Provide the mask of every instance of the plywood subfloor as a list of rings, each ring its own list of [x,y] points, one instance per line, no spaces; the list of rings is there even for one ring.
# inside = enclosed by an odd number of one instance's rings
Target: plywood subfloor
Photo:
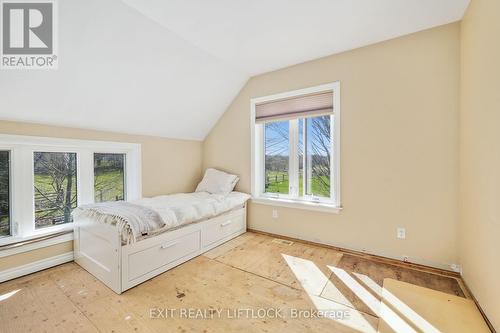
[[[0,332],[235,332],[376,332],[379,324],[381,286],[378,284],[387,272],[386,268],[375,269],[381,263],[373,262],[369,271],[354,270],[343,260],[348,255],[328,248],[295,242],[290,245],[274,242],[272,237],[251,233],[247,233],[154,278],[120,295],[115,294],[92,276],[73,262],[0,284]],[[188,319],[187,311],[202,310],[201,317]],[[448,292],[455,290],[446,284],[437,284],[435,288]],[[308,315],[315,315],[319,309],[326,316],[318,318],[307,318]],[[258,316],[259,309],[270,311],[271,316]],[[280,309],[281,316],[272,319],[273,309]],[[162,310],[172,310],[171,316],[159,315]],[[302,311],[300,317],[292,317],[298,311]],[[182,317],[180,311],[186,311]]]
[[[440,291],[465,298],[465,295],[456,279],[445,276],[433,274],[426,272],[386,263],[378,262],[376,264],[371,260],[361,257],[345,254],[339,263],[338,267],[350,272],[361,274],[369,276],[381,287],[385,278],[389,278],[435,290]]]
[[[321,293],[331,273],[328,265],[337,265],[342,257],[342,253],[328,248],[316,246],[295,242],[290,245],[273,242],[273,238],[268,236],[262,235],[250,234],[254,237],[249,237],[246,242],[239,244],[228,251],[214,258],[217,261],[232,267],[264,277],[291,287],[301,289],[306,288],[309,293],[319,296]],[[296,275],[299,270],[302,274]],[[212,255],[209,251],[208,256]]]
[[[405,318],[405,322],[409,325],[408,329],[412,329],[416,332],[425,332],[488,333],[490,331],[472,300],[425,288],[412,284],[390,279],[385,279],[383,283],[383,289],[382,296],[383,302],[379,330],[380,333],[392,333],[401,331],[401,327],[399,323],[393,320],[393,316],[390,312],[395,313],[401,318]]]
[[[440,291],[465,298],[465,295],[456,279],[451,277],[434,274],[405,267],[390,264],[383,262],[375,262],[366,258],[347,254],[344,254],[336,267],[331,267],[332,274],[321,295],[323,297],[352,307],[358,310],[375,316],[379,316],[380,306],[380,294],[384,279],[389,278]]]

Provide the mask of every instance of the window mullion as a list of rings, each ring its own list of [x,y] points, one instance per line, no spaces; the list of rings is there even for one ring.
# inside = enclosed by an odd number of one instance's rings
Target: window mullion
[[[258,132],[257,132],[259,143],[256,147],[259,157],[257,161],[257,167],[260,171],[260,178],[259,176],[260,181],[256,188],[258,195],[265,193],[265,179],[266,175],[265,164],[265,148],[264,150],[265,142],[265,132],[264,125],[259,124],[258,126]]]
[[[336,205],[338,202],[336,192],[338,188],[337,184],[339,180],[337,178],[337,167],[336,163],[338,163],[336,158],[337,150],[337,139],[335,136],[337,123],[334,114],[330,118],[330,135],[331,137],[330,169],[331,184],[330,189],[330,198],[335,201]]]
[[[77,159],[77,185],[78,183],[77,191],[78,205],[93,203],[94,197],[93,189],[94,189],[93,161],[93,152],[90,150],[82,150],[78,152]]]
[[[297,198],[299,193],[298,184],[299,186],[299,164],[298,143],[299,139],[298,132],[299,127],[298,124],[298,119],[290,120],[290,124],[289,157],[289,195],[293,198]]]
[[[12,172],[13,196],[12,200],[13,206],[13,219],[16,236],[26,236],[32,234],[35,229],[34,218],[34,201],[33,196],[34,192],[33,181],[33,162],[32,149],[24,146],[13,149]]]
[[[308,134],[307,136],[308,130],[307,131],[308,125],[308,119],[304,117],[303,134],[303,143],[304,147],[303,156],[303,193],[304,197],[307,196],[309,189],[309,181],[308,172],[309,168],[308,157],[309,152],[308,149]]]

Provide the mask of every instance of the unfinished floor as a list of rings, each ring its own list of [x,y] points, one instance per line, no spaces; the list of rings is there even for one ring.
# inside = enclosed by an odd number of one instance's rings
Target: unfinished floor
[[[415,310],[422,302],[419,295],[436,295],[437,303],[423,304],[426,311],[434,306],[442,308],[442,302],[457,305],[460,316],[465,322],[459,326],[472,325],[478,333],[486,327],[473,303],[461,286],[461,281],[455,278],[392,264],[372,258],[350,254],[323,247],[297,242],[285,242],[268,236],[248,232],[243,235],[148,281],[118,296],[75,263],[69,263],[0,284],[0,332],[7,332],[274,332],[362,332],[393,331],[394,323],[403,331],[418,332],[436,329]],[[391,290],[414,303],[412,310],[384,296],[386,281],[391,281]],[[317,310],[323,311],[324,317],[316,318]],[[427,311],[425,315],[431,317],[435,311]]]

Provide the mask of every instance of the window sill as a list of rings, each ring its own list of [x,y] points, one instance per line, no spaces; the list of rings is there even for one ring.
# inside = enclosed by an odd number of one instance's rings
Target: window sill
[[[72,233],[73,225],[63,228],[59,228],[56,230],[50,230],[46,232],[39,232],[32,235],[23,237],[19,236],[13,236],[0,239],[0,258],[34,250],[41,248],[66,242],[73,240],[73,231]],[[65,231],[68,232],[53,237],[37,240],[35,239],[54,235]],[[15,245],[18,243],[26,242],[29,241],[33,241],[26,244]]]
[[[275,198],[260,197],[256,198],[252,198],[252,203],[267,205],[285,207],[290,208],[310,210],[315,211],[326,212],[336,214],[340,214],[342,208],[332,204],[320,203],[315,202],[297,201],[281,198]]]

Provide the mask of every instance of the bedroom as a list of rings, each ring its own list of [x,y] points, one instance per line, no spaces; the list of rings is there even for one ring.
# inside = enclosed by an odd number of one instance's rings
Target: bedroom
[[[384,1],[233,2],[171,1],[42,1],[38,3],[2,0],[2,67],[0,71],[0,328],[1,332],[48,331],[157,331],[380,332],[493,332],[500,327],[498,274],[499,194],[498,114],[500,5],[494,0]]]

